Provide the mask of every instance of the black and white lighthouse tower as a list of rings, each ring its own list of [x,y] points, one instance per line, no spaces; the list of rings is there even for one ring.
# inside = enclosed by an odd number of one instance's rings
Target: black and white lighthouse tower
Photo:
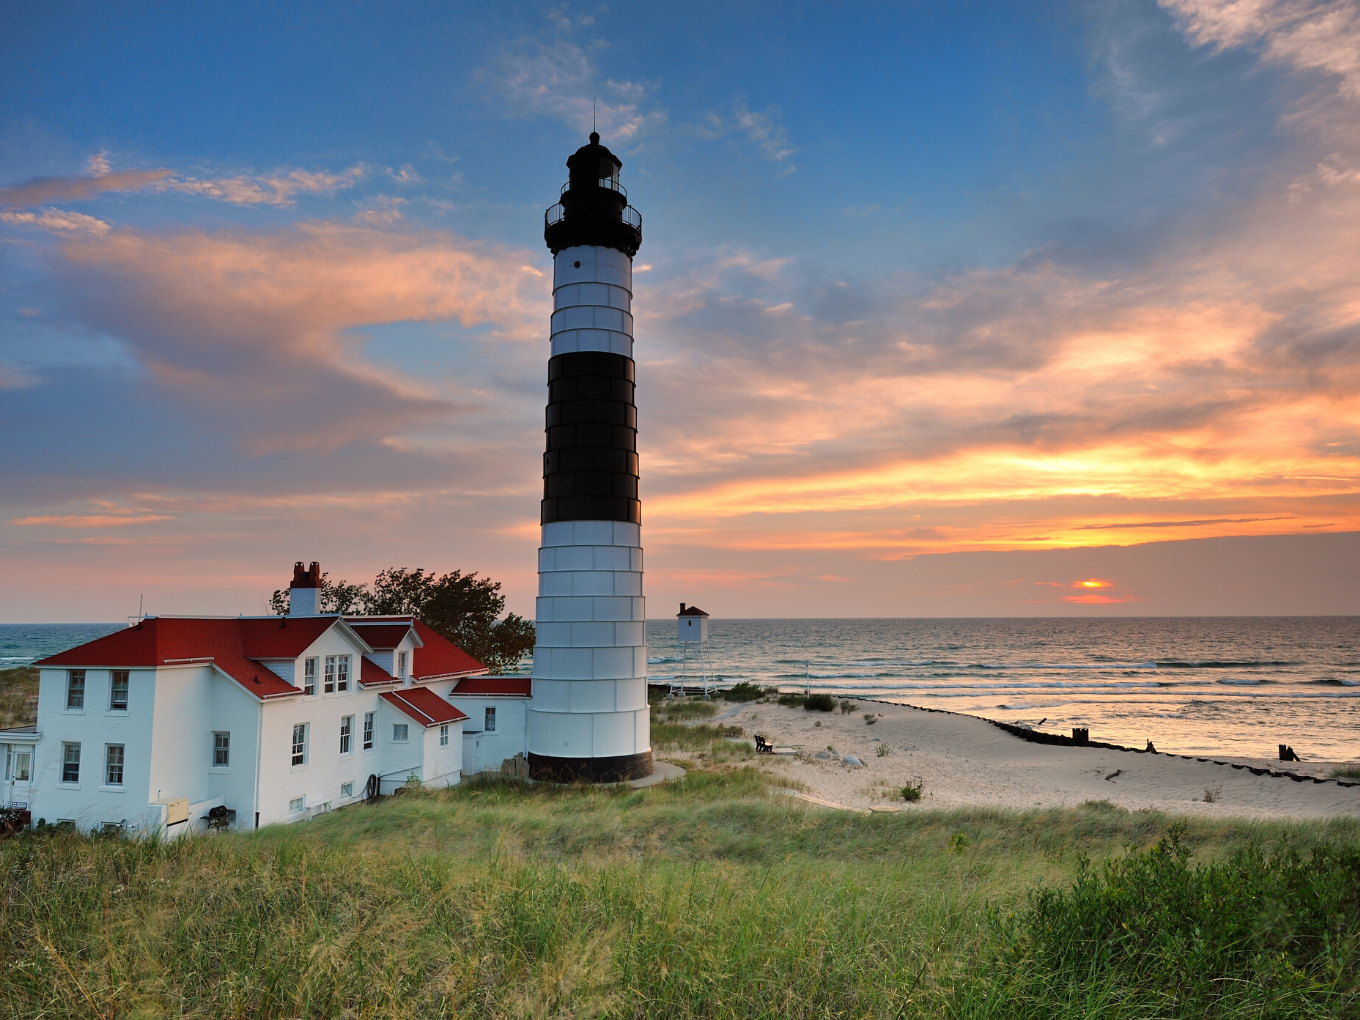
[[[536,628],[529,730],[530,777],[558,781],[614,781],[645,776],[653,772],[646,679],[645,620],[631,301],[632,258],[641,244],[641,219],[618,180],[622,164],[592,131],[590,142],[568,158],[569,178],[557,203],[545,212],[545,241],[554,255],[554,310],[552,314]]]

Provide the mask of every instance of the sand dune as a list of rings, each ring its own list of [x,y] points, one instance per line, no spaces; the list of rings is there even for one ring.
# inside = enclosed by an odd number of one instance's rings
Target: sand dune
[[[1256,775],[1244,768],[1164,754],[1033,744],[1011,735],[979,718],[859,700],[854,714],[812,712],[770,704],[749,704],[720,713],[723,718],[780,745],[797,747],[798,755],[757,756],[763,768],[804,785],[810,799],[857,810],[901,804],[904,810],[938,807],[989,806],[1016,808],[1075,806],[1089,800],[1106,800],[1130,810],[1148,808],[1179,814],[1258,818],[1310,818],[1360,814],[1360,787]],[[1325,776],[1336,763],[1301,764],[1217,757],[1219,761]],[[905,805],[896,792],[918,776],[925,795],[917,804]],[[816,759],[813,754],[833,747],[840,759]],[[851,754],[865,763],[860,768],[843,762]],[[865,723],[865,712],[880,716],[872,726]],[[889,754],[879,755],[878,746],[887,745]]]

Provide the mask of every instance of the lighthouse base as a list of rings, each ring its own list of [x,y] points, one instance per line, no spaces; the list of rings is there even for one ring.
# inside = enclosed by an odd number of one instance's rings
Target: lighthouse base
[[[648,750],[637,754],[592,758],[559,757],[542,755],[532,752],[528,754],[530,776],[531,780],[561,783],[587,782],[592,783],[606,783],[626,781],[643,778],[652,774],[654,770],[652,752]]]

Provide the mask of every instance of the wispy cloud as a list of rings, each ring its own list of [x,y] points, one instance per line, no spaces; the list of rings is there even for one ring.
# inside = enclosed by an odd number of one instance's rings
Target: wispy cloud
[[[749,110],[744,104],[738,104],[734,110],[735,123],[759,148],[761,152],[766,158],[779,162],[794,154],[797,150],[790,145],[785,127],[779,121],[777,108],[772,106],[761,112]]]
[[[291,206],[299,195],[327,195],[352,187],[366,176],[366,170],[361,164],[337,173],[296,169],[260,175],[239,175],[203,178],[179,174],[167,169],[111,171],[106,153],[99,153],[86,162],[90,176],[36,178],[22,184],[0,189],[0,207],[29,207],[47,203],[90,199],[109,192],[159,191],[192,194],[240,205]],[[418,178],[412,175],[398,179],[403,183],[416,183]]]
[[[258,176],[241,175],[221,178],[168,177],[156,184],[157,189],[205,196],[238,205],[292,206],[297,195],[308,194],[314,195],[329,194],[352,187],[366,176],[364,166],[357,165],[338,173],[296,170]]]
[[[35,211],[0,211],[0,222],[15,225],[32,226],[59,233],[87,233],[97,235],[103,235],[111,229],[110,224],[95,217],[75,212],[48,208]]]
[[[0,189],[0,206],[21,207],[35,206],[45,203],[88,199],[107,192],[138,191],[162,182],[173,175],[166,169],[108,172],[106,159],[97,166],[105,172],[89,176],[35,178],[24,183]]]
[[[507,113],[517,116],[545,116],[559,119],[585,135],[595,124],[605,140],[629,141],[665,123],[665,113],[659,109],[643,110],[649,89],[642,82],[609,80],[600,81],[597,67],[585,49],[569,41],[562,39],[550,45],[535,43],[517,52],[504,51],[495,62],[482,70],[480,76],[485,85],[501,100]]]

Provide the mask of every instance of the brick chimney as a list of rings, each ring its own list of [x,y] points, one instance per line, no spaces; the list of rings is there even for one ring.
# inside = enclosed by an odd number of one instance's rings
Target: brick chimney
[[[294,573],[290,588],[290,616],[319,616],[319,601],[321,582],[321,572],[319,562],[314,561],[305,569],[302,561],[297,561],[294,566]]]

